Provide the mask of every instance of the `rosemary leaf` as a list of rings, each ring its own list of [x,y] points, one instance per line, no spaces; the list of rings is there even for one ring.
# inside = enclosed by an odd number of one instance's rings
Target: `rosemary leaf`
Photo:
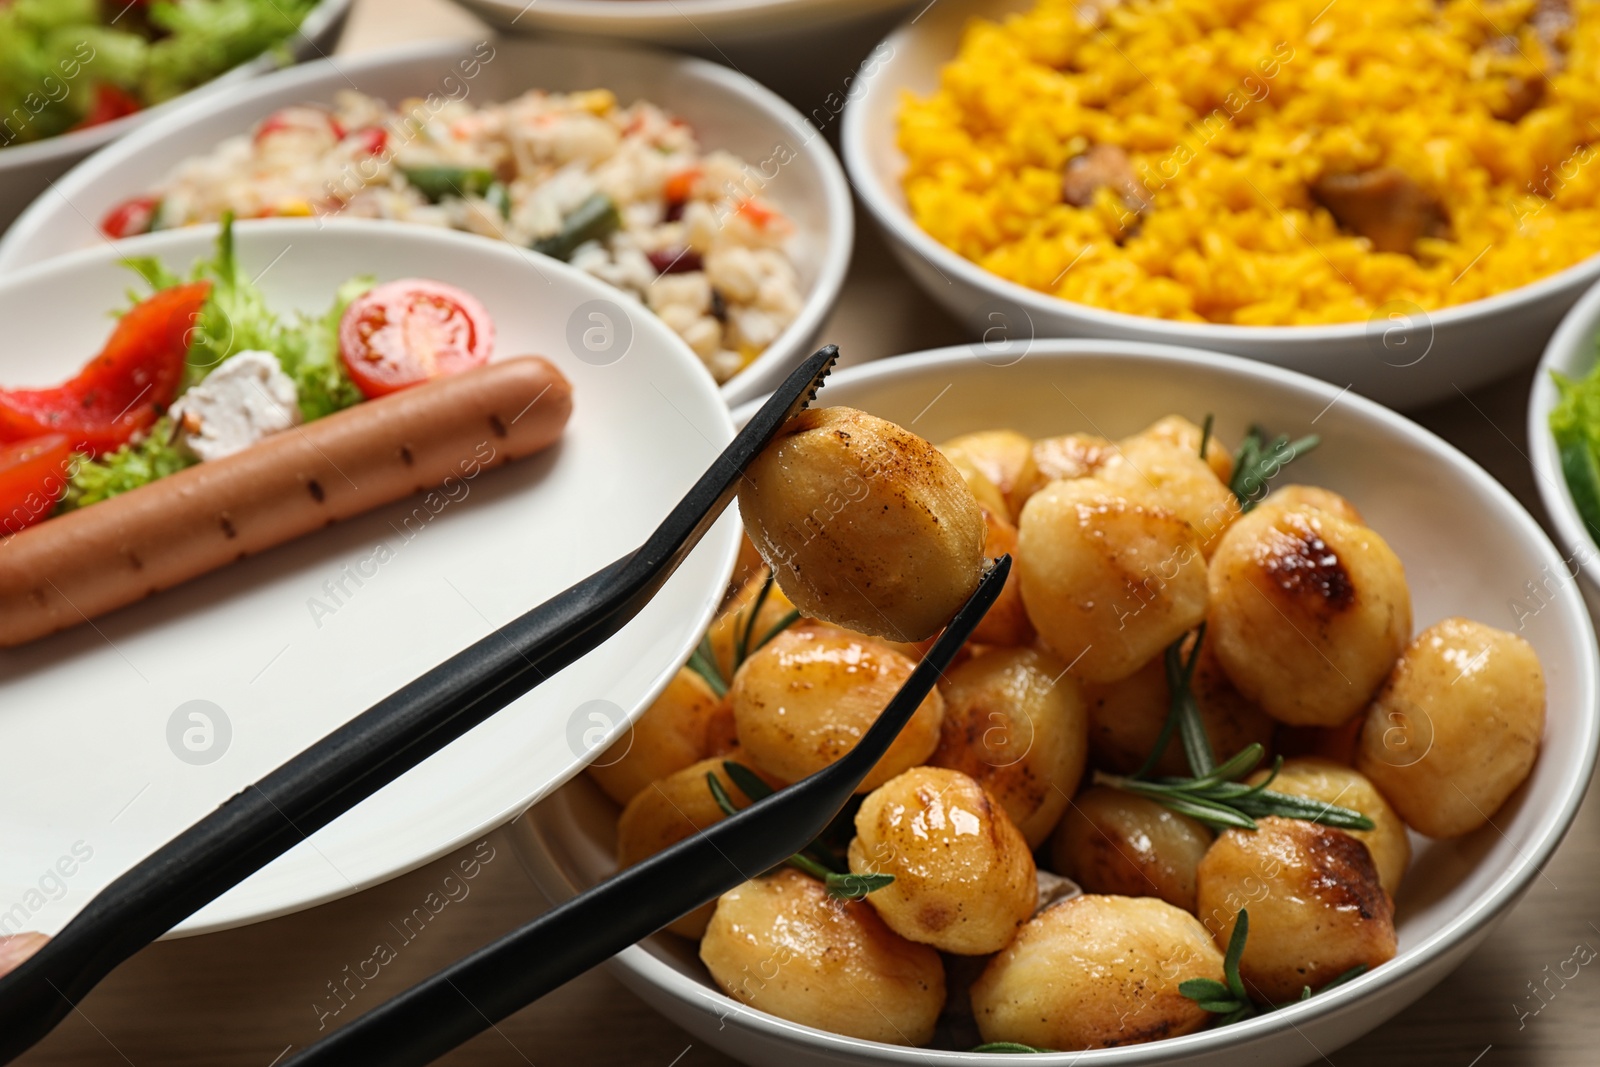
[[[759,801],[773,794],[774,790],[753,771],[741,764],[729,760],[723,762],[723,767],[732,782],[753,801]]]
[[[727,694],[727,683],[722,677],[708,633],[704,636],[687,663],[688,667],[703,678],[716,696],[721,697]]]
[[[1214,424],[1214,413],[1207,413],[1203,422],[1202,435],[1198,452],[1201,459],[1207,458],[1208,447],[1212,439]]]
[[[864,899],[868,894],[892,884],[895,879],[894,875],[881,873],[870,873],[864,874],[828,872],[824,879],[826,890],[830,897],[840,900],[855,900]]]
[[[1267,483],[1287,465],[1314,448],[1321,442],[1319,436],[1311,435],[1292,441],[1285,434],[1267,440],[1266,432],[1259,425],[1251,427],[1236,453],[1234,472],[1229,484],[1244,513],[1253,509],[1266,494]]]
[[[1251,1003],[1239,973],[1239,964],[1247,940],[1249,928],[1248,910],[1241,908],[1238,913],[1224,958],[1224,973],[1226,984],[1236,1000],[1244,1004]]]
[[[749,644],[756,623],[762,608],[767,600],[775,580],[775,572],[769,569],[761,587],[742,621],[743,625],[738,627],[732,664],[734,674],[751,651]]]
[[[790,611],[771,627],[750,650],[752,654],[763,647],[779,634],[790,627],[802,617],[801,612],[796,609]]]

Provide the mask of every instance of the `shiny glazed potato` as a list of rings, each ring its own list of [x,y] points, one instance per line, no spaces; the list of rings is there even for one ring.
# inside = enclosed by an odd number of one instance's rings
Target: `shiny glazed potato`
[[[1356,965],[1375,967],[1396,955],[1393,903],[1382,887],[1367,847],[1345,832],[1302,820],[1268,817],[1257,820],[1257,831],[1228,830],[1219,836],[1198,867],[1198,914],[1220,946],[1227,946],[1240,909],[1249,910],[1249,933],[1239,969],[1244,983],[1257,999],[1275,1002],[1297,999],[1307,985],[1314,991]]]
[[[1157,741],[1168,714],[1170,699],[1163,653],[1126,678],[1105,684],[1086,683],[1083,688],[1089,711],[1090,748],[1096,765],[1117,773],[1130,773],[1140,767]],[[1255,742],[1272,751],[1275,721],[1239,693],[1221,667],[1209,641],[1203,646],[1190,686],[1215,756],[1225,760]],[[1156,774],[1175,776],[1190,774],[1180,739],[1173,737],[1154,768]],[[1193,646],[1186,642],[1184,654]]]
[[[910,659],[879,641],[827,626],[808,626],[784,631],[746,661],[733,680],[729,693],[742,754],[753,766],[784,782],[794,782],[836,761],[861,739],[916,667]],[[929,694],[857,792],[868,792],[905,770],[923,762],[937,746],[943,714],[943,700],[936,689]]]
[[[1210,566],[1209,641],[1236,687],[1278,720],[1292,725],[1337,726],[1364,707],[1395,663],[1411,632],[1411,605],[1403,565],[1377,533],[1326,512],[1262,506],[1237,521],[1226,534]]]
[[[1030,498],[1019,523],[1017,560],[1022,596],[1030,618],[1043,641],[1083,679],[1104,683],[1128,676],[1205,617],[1207,597],[1204,556],[1191,526],[1167,511],[1133,502],[1097,478],[1053,482]]]
[[[946,996],[942,961],[934,949],[907,941],[888,928],[868,903],[831,900],[821,882],[790,868],[782,868],[722,895],[698,952],[719,988],[741,1003],[791,1021],[851,1037],[893,1044],[924,1045],[931,1039]]]
[[[1004,809],[1032,849],[1044,841],[1065,810],[1083,772],[1087,746],[1087,718],[1077,681],[1065,675],[1065,665],[1050,653],[1034,649],[995,649],[949,670],[941,686],[945,706],[940,742],[929,763],[959,771],[976,780]]]
[[[630,732],[614,743],[587,768],[590,775],[612,799],[623,805],[650,783],[666,777],[712,754],[709,733],[721,701],[701,676],[685,668],[678,671],[661,695],[647,708]]]
[[[1034,441],[1032,449],[1033,461],[1040,476],[1045,482],[1092,476],[1116,454],[1116,445],[1108,439],[1090,434],[1075,433]]]
[[[1263,506],[1279,506],[1294,510],[1310,508],[1331,514],[1357,525],[1365,525],[1365,521],[1358,510],[1345,498],[1329,490],[1313,486],[1291,484],[1272,491],[1262,501]]]
[[[950,451],[940,450],[960,474],[982,508],[1013,523],[1015,516],[998,487],[978,467],[969,454],[960,450]]]
[[[1124,446],[1134,440],[1149,440],[1158,441],[1198,456],[1204,433],[1204,428],[1181,416],[1169,414],[1139,433],[1123,440]],[[1213,432],[1203,457],[1219,481],[1226,485],[1231,480],[1234,469],[1233,452]]]
[[[978,1027],[985,1042],[1016,1042],[1039,1048],[1072,1051],[1142,1043],[1193,1033],[1208,1026],[1214,1017],[1178,991],[1180,983],[1191,978],[1223,979],[1223,956],[1197,918],[1158,899],[1087,894],[1050,906],[1027,923],[1008,947],[994,958],[972,988],[971,998]]]
[[[906,642],[924,639],[941,629],[974,591],[980,578],[985,533],[980,508],[959,472],[932,445],[894,424],[848,408],[809,409],[790,420],[746,472],[739,491],[739,504],[748,535],[778,575],[778,583],[801,612],[859,632]]]
[[[642,789],[629,801],[618,820],[616,831],[616,856],[619,867],[628,867],[722,820],[725,816],[713,797],[706,780],[706,773],[714,773],[736,806],[744,807],[752,801],[727,776],[721,757],[700,761]],[[669,925],[668,930],[686,937],[697,938],[702,934],[714,908],[708,904]]]
[[[1212,842],[1212,833],[1199,822],[1173,812],[1153,800],[1104,786],[1094,786],[1075,798],[1052,838],[1052,862],[1056,871],[1078,883],[1086,892],[1135,897],[1153,896],[1193,914],[1196,909],[1196,868]]]
[[[1000,594],[973,632],[971,641],[986,645],[1017,646],[1032,643],[1035,633],[1022,600],[1020,589],[1020,574],[1014,565]],[[999,515],[984,507],[983,512],[986,531],[984,557],[995,560],[1006,553],[1016,557],[1017,535],[1016,528]]]
[[[997,487],[1005,499],[1011,515],[1019,515],[1026,501],[1045,481],[1035,466],[1033,459],[1033,441],[1013,430],[1001,429],[976,432],[963,435],[944,443],[939,449],[946,454],[964,456]]]
[[[1462,618],[1450,618],[1425,630],[1408,648],[1366,714],[1356,766],[1383,792],[1407,824],[1429,837],[1456,837],[1481,827],[1529,775],[1537,756],[1545,719],[1545,684],[1541,665],[1532,647],[1519,636]]]
[[[894,882],[866,897],[891,929],[905,938],[956,954],[979,955],[1001,950],[1034,911],[1038,890],[1035,865],[1026,842],[1003,809],[969,776],[943,768],[919,767],[898,776],[867,796],[855,818],[856,835],[847,852],[851,872],[893,874]]]
[[[1199,537],[1204,554],[1209,558],[1214,552],[1222,536],[1240,514],[1238,501],[1232,492],[1197,453],[1154,438],[1135,437],[1122,444],[1116,456],[1101,468],[1096,476],[1129,497],[1164,508],[1189,523]]]
[[[708,628],[707,635],[719,670],[724,680],[732,677],[737,643],[749,621],[748,611],[760,594],[767,572],[764,566],[742,584],[737,592]],[[746,649],[747,655],[760,640],[789,613],[794,610],[794,605],[776,583],[767,593],[751,630],[750,649]]]
[[[1375,829],[1344,831],[1367,846],[1383,887],[1393,898],[1396,894],[1412,854],[1405,823],[1371,781],[1353,768],[1329,760],[1306,757],[1286,760],[1269,788],[1273,792],[1304,797],[1356,810],[1374,821]],[[1262,770],[1251,776],[1247,782],[1253,785],[1267,778],[1268,771]]]

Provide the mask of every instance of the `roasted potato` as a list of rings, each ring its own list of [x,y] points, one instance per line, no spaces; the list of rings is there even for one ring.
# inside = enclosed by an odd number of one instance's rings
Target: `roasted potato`
[[[936,950],[900,938],[865,901],[843,902],[830,898],[821,882],[790,868],[783,868],[731,890],[719,899],[698,953],[719,988],[739,1002],[784,1019],[852,1037],[893,1044],[924,1045],[931,1039],[946,997],[943,964]]]
[[[1393,898],[1396,894],[1411,857],[1411,847],[1404,822],[1372,782],[1354,768],[1325,759],[1313,758],[1286,759],[1268,789],[1274,792],[1304,797],[1355,810],[1371,819],[1376,826],[1371,830],[1351,830],[1345,831],[1367,846],[1383,887]],[[1264,780],[1269,772],[1263,769],[1247,780],[1251,786]]]
[[[1017,559],[1022,597],[1029,616],[1043,641],[1085,681],[1107,682],[1128,676],[1206,616],[1206,566],[1197,535],[1189,524],[1168,511],[1132,501],[1097,477],[1053,482],[1034,495],[1023,510],[1019,526]]]
[[[988,430],[963,435],[941,444],[940,450],[948,456],[964,456],[997,487],[1006,501],[1011,515],[1019,515],[1029,496],[1044,484],[1045,480],[1034,465],[1032,440],[1012,430]]]
[[[1123,443],[1115,456],[1102,466],[1095,476],[1130,498],[1164,508],[1188,523],[1198,535],[1203,553],[1209,558],[1214,552],[1222,536],[1240,514],[1240,506],[1234,494],[1197,452],[1150,437],[1135,437]]]
[[[1032,643],[1035,633],[1021,597],[1019,572],[1014,564],[1000,594],[973,632],[971,641],[985,645],[1018,646]],[[1015,564],[1017,533],[1015,527],[999,515],[984,507],[983,514],[986,530],[984,552],[985,558],[994,559],[1010,553]]]
[[[855,746],[915,669],[913,661],[878,640],[821,625],[787,629],[748,659],[735,676],[729,694],[743,759],[779,780],[791,783],[827,766]],[[927,759],[938,743],[943,713],[943,700],[936,689],[928,695],[858,791],[865,793]]]
[[[980,956],[1003,948],[1034,911],[1038,892],[1035,865],[1026,841],[1002,808],[974,779],[958,771],[920,766],[897,777],[866,796],[855,818],[856,835],[847,852],[851,872],[893,874],[895,881],[866,897],[892,930],[911,940],[956,954]]]
[[[719,670],[724,679],[731,679],[736,669],[735,659],[739,643],[749,626],[750,635],[746,655],[755,650],[755,645],[794,609],[794,605],[775,583],[763,599],[760,592],[769,572],[763,567],[744,582],[708,628],[707,635]],[[757,599],[761,599],[761,606],[752,625],[749,612]]]
[[[747,533],[777,575],[779,585],[802,613],[859,632],[905,642],[925,639],[942,628],[975,590],[981,574],[985,533],[980,507],[956,468],[929,443],[894,424],[849,408],[808,409],[793,418],[750,466],[740,484],[739,503]]]
[[[1296,819],[1269,817],[1258,819],[1258,830],[1228,830],[1218,837],[1198,866],[1198,914],[1220,946],[1227,946],[1240,909],[1249,910],[1249,933],[1240,964],[1240,977],[1256,999],[1274,1003],[1298,998],[1307,986],[1314,991],[1357,965],[1376,966],[1391,959],[1397,950],[1393,907],[1366,846],[1343,831]]]
[[[1290,484],[1271,491],[1262,501],[1263,506],[1280,506],[1291,510],[1314,509],[1334,515],[1356,525],[1367,525],[1360,513],[1347,499],[1327,489],[1308,485]]]
[[[1198,456],[1204,436],[1204,428],[1181,416],[1169,415],[1122,442],[1124,446],[1135,440],[1158,441]],[[1221,483],[1227,485],[1232,478],[1234,467],[1232,451],[1213,433],[1206,445],[1205,460]]]
[[[702,677],[687,668],[679,670],[660,696],[643,713],[632,729],[591,763],[587,771],[602,789],[620,804],[626,804],[641,789],[712,754],[712,726],[722,702]]]
[[[1107,683],[1084,683],[1083,690],[1088,709],[1090,749],[1096,766],[1117,773],[1130,773],[1142,765],[1158,739],[1169,712],[1170,698],[1163,653],[1123,680]],[[1255,742],[1270,752],[1276,722],[1240,694],[1220,666],[1209,641],[1203,644],[1190,687],[1213,751],[1219,760],[1228,758]],[[1180,740],[1174,735],[1155,766],[1155,773],[1180,777],[1191,773]],[[1192,640],[1183,646],[1185,657],[1192,647]]]
[[[1116,454],[1116,445],[1107,439],[1096,435],[1081,433],[1074,433],[1065,435],[1037,440],[1033,443],[1032,455],[1036,470],[1045,482],[1091,476]]]
[[[1375,532],[1327,512],[1263,505],[1236,521],[1223,538],[1209,568],[1210,609],[1208,638],[1228,675],[1241,692],[1278,720],[1292,725],[1337,726],[1366,706],[1405,646],[1411,627],[1411,604],[1403,566],[1388,545]]]
[[[993,959],[972,988],[971,998],[979,1030],[985,1042],[1014,1042],[1045,1049],[1073,1051],[1143,1043],[1203,1030],[1214,1017],[1178,991],[1181,982],[1195,977],[1223,981],[1223,956],[1196,917],[1158,899],[1085,894],[1048,907],[1023,926],[1009,946]]]
[[[713,797],[706,779],[708,773],[715,775],[736,805],[743,806],[753,801],[728,778],[721,758],[709,758],[678,771],[640,790],[625,806],[618,820],[616,832],[616,856],[619,867],[628,867],[722,820],[725,816]],[[707,905],[669,925],[668,930],[693,939],[702,934],[713,909]]]
[[[1084,770],[1087,744],[1087,722],[1084,704],[1077,682],[1065,674],[1065,665],[1048,652],[1034,649],[995,649],[949,670],[943,683],[944,717],[939,745],[928,762],[962,772],[977,781],[1004,809],[1032,849],[1044,841],[1065,810]]]
[[[1078,883],[1087,892],[1134,897],[1153,896],[1193,914],[1196,909],[1196,868],[1212,841],[1212,833],[1201,823],[1173,812],[1153,800],[1105,786],[1092,786],[1077,797],[1065,814],[1052,839],[1051,859],[1056,871]]]
[[[941,448],[941,453],[945,455],[961,476],[982,508],[1014,524],[1015,516],[1001,491],[977,465],[969,454],[963,450],[946,451]]]
[[[1449,618],[1427,629],[1407,648],[1365,716],[1356,765],[1390,801],[1407,824],[1429,837],[1446,838],[1468,833],[1485,824],[1532,771],[1545,725],[1545,684],[1541,665],[1531,645],[1516,635],[1462,618]]]

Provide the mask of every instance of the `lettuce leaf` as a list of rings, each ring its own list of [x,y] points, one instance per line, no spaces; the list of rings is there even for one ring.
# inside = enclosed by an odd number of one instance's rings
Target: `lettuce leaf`
[[[170,419],[164,416],[148,430],[145,436],[97,459],[81,455],[75,456],[67,488],[58,510],[63,513],[96,503],[144,485],[193,465],[196,461],[178,448],[174,440],[174,428]]]

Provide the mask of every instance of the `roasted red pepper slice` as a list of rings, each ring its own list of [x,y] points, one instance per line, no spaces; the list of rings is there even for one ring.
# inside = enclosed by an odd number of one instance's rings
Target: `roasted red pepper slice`
[[[50,389],[0,391],[0,442],[15,442],[57,433],[67,436],[75,449],[97,455],[124,445],[135,433],[149,426],[175,397],[182,380],[190,333],[211,290],[210,282],[198,282],[163,290],[133,308],[121,319],[101,353],[72,380]]]
[[[67,437],[58,434],[0,447],[0,536],[17,532],[48,517],[65,491],[73,447]]]
[[[150,232],[160,205],[160,199],[150,196],[139,196],[123,201],[111,209],[100,222],[100,230],[111,238],[118,239]]]

